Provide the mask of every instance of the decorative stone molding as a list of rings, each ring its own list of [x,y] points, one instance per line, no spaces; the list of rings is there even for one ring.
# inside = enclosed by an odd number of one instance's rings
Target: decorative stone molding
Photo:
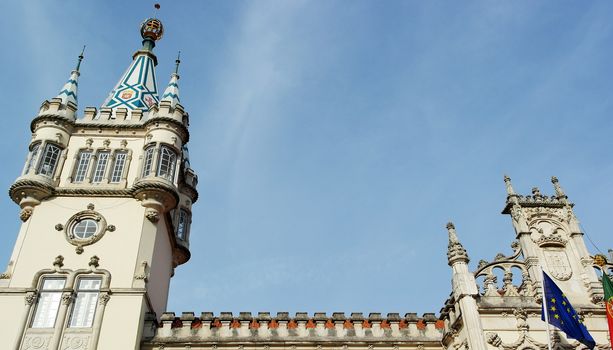
[[[560,247],[565,247],[567,242],[567,240],[562,237],[557,231],[552,233],[553,234],[547,235],[543,234],[541,230],[541,236],[537,239],[534,242],[540,247],[553,247],[551,246]]]

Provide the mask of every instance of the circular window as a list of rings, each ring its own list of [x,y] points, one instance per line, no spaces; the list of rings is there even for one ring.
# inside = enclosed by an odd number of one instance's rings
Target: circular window
[[[84,219],[77,222],[73,227],[72,232],[75,237],[79,239],[87,239],[94,235],[98,230],[98,224],[95,220],[91,219]]]
[[[77,213],[71,217],[65,225],[61,224],[56,224],[56,230],[64,232],[66,240],[71,244],[77,247],[76,252],[80,255],[83,251],[83,247],[94,243],[101,239],[107,231],[115,231],[115,225],[108,225],[104,217],[98,212],[94,210],[93,203],[87,206],[88,209]]]

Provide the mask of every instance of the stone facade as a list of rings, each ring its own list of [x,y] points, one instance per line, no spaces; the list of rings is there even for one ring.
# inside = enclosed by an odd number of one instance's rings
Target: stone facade
[[[2,349],[208,349],[257,350],[284,349],[384,350],[417,349],[480,350],[547,349],[546,325],[540,318],[542,269],[549,273],[574,304],[597,343],[598,349],[611,349],[599,276],[613,271],[613,264],[594,265],[594,257],[587,249],[572,205],[556,178],[551,178],[555,195],[543,196],[537,188],[524,197],[513,190],[510,178],[504,177],[508,196],[502,214],[509,214],[515,233],[511,254],[497,254],[491,262],[480,260],[475,271],[468,269],[469,256],[452,223],[448,223],[448,262],[451,269],[452,291],[438,314],[391,314],[297,313],[221,314],[185,312],[178,316],[166,310],[169,282],[176,267],[190,260],[189,231],[191,208],[198,198],[196,173],[190,167],[186,145],[189,141],[189,116],[180,102],[178,64],[160,99],[154,78],[157,59],[152,50],[164,31],[159,19],[147,19],[142,26],[143,47],[135,53],[133,61],[100,109],[86,107],[82,117],[77,118],[77,83],[82,54],[77,65],[57,97],[44,102],[31,124],[32,137],[24,170],[9,189],[10,198],[22,209],[17,220],[23,221],[12,256],[5,272],[0,275],[0,338],[4,340]],[[580,349],[584,346],[554,330],[551,339],[555,349]]]

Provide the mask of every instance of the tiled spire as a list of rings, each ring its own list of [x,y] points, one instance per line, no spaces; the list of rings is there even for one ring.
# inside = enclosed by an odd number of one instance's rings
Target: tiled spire
[[[163,32],[162,22],[154,18],[149,18],[142,23],[141,28],[141,35],[143,39],[143,47],[133,55],[133,61],[120,79],[103,104],[103,107],[118,108],[125,108],[129,110],[140,109],[147,112],[151,106],[159,102],[157,86],[154,67],[157,65],[157,59],[152,51],[155,46],[155,41],[161,39]]]
[[[161,101],[171,101],[171,107],[173,107],[180,102],[179,93],[178,81],[180,77],[179,78],[178,70],[180,62],[180,50],[179,52],[176,61],[175,71],[172,73],[170,81],[167,86],[162,96]]]
[[[62,88],[58,95],[55,97],[61,99],[61,104],[66,105],[71,102],[77,105],[77,98],[78,78],[80,74],[80,65],[84,57],[84,53],[85,45],[82,51],[78,57],[78,61],[76,66],[74,70],[72,71],[69,79]]]

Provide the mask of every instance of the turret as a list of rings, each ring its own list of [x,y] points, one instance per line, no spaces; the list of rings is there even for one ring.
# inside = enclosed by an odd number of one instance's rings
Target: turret
[[[511,216],[514,229],[532,281],[542,281],[541,267],[548,272],[576,303],[590,304],[599,301],[602,292],[598,278],[593,266],[593,259],[588,251],[584,241],[580,224],[574,213],[573,206],[560,184],[558,178],[554,176],[551,180],[555,194],[550,196],[542,194],[539,188],[533,187],[530,195],[519,195],[513,191],[510,178],[506,175],[504,179],[508,194],[505,207],[502,212]],[[538,290],[540,295],[540,284]]]
[[[29,152],[21,175],[10,188],[9,192],[11,197],[21,208],[20,217],[23,222],[27,221],[36,205],[53,194],[55,188],[59,182],[62,165],[66,159],[66,148],[74,128],[75,116],[77,109],[77,96],[78,78],[80,74],[80,67],[83,57],[84,50],[78,57],[77,65],[71,73],[69,78],[56,97],[49,100],[44,101],[39,110],[38,114],[31,123],[32,139],[29,146]]]

